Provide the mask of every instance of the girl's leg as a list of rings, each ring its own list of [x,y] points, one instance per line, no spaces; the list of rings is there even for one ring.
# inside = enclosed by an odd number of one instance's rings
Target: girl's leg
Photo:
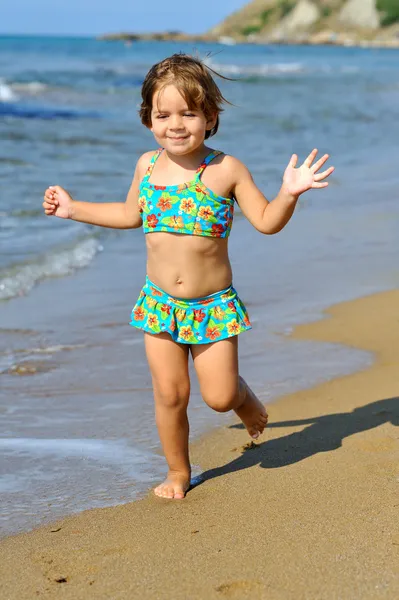
[[[268,420],[268,415],[263,405],[238,373],[238,335],[230,338],[209,344],[191,345],[191,351],[203,398],[210,407],[219,412],[225,412],[233,409],[243,422],[249,433],[255,439],[263,432]]]
[[[188,369],[188,346],[174,342],[168,334],[164,333],[156,335],[145,333],[145,345],[147,357],[152,377],[155,405],[156,421],[161,442],[169,469],[167,479],[154,490],[156,495],[163,497],[179,499],[183,498],[190,484],[190,469],[188,445],[189,433],[189,427],[187,415],[187,409],[190,391],[190,383]]]

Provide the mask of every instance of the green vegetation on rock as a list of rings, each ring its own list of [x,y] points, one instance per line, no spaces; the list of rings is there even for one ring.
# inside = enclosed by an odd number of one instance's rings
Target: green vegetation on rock
[[[262,26],[260,24],[254,25],[256,24],[252,25],[249,25],[241,29],[241,34],[245,36],[250,36],[248,35],[259,33],[260,29],[261,31]]]
[[[294,7],[296,3],[295,0],[280,0],[281,17],[282,15],[283,19]]]
[[[260,18],[262,22],[262,25],[264,25],[268,22],[269,18],[273,12],[275,10],[272,8],[270,8],[265,10],[260,14]]]
[[[247,0],[244,6],[230,15],[221,23],[211,30],[209,34],[219,36],[229,36],[240,41],[246,40],[254,42],[323,43],[352,44],[364,41],[368,43],[377,42],[399,48],[399,0],[371,0],[367,2],[360,1],[353,3],[349,0],[312,0],[308,2],[297,0]]]
[[[322,6],[321,9],[322,16],[323,18],[327,18],[331,15],[333,11],[332,7],[328,6]]]
[[[381,26],[387,26],[399,21],[399,4],[398,0],[377,0],[377,9],[382,13],[381,20]]]
[[[274,8],[268,8],[270,9],[263,10],[260,14],[257,23],[252,23],[244,27],[240,31],[242,35],[247,36],[258,33],[262,30],[267,23],[270,16],[274,13]]]

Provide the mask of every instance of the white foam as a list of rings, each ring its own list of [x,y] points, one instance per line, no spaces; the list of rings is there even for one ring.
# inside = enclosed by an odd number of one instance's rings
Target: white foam
[[[259,65],[244,65],[215,63],[209,59],[207,62],[208,66],[216,71],[226,75],[242,76],[246,77],[250,76],[254,77],[258,76],[262,77],[271,75],[282,74],[297,74],[305,71],[305,66],[301,63],[266,63]]]
[[[13,91],[10,85],[6,83],[3,79],[0,79],[0,101],[3,102],[8,102],[17,100],[18,98]]]
[[[27,264],[14,267],[0,276],[0,300],[5,300],[28,293],[36,283],[47,278],[64,276],[72,273],[75,269],[87,266],[98,252],[103,249],[96,239],[90,238],[80,242],[74,247],[70,249],[48,254],[42,259],[35,263]]]
[[[159,457],[130,446],[123,440],[85,439],[80,438],[76,439],[22,438],[0,438],[0,446],[3,450],[18,454],[29,455],[42,459],[49,457],[54,457],[58,459],[75,458],[97,461],[111,465],[128,468],[129,472],[135,473],[147,470],[148,463]],[[162,457],[158,458],[162,463]]]
[[[48,88],[48,86],[40,82],[36,81],[21,83],[13,83],[11,88],[23,93],[31,95],[36,95],[42,92]]]

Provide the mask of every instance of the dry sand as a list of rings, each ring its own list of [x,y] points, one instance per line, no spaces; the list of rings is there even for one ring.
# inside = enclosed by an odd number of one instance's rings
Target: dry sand
[[[244,451],[248,436],[239,425],[216,430],[192,446],[192,460],[205,469],[205,481],[190,492],[184,501],[169,501],[150,496],[141,501],[117,507],[87,511],[36,530],[4,540],[0,546],[1,599],[20,600],[38,598],[203,600],[243,599],[292,600],[354,600],[399,599],[399,289],[336,306],[328,311],[329,318],[295,329],[294,337],[341,343],[373,352],[376,360],[371,368],[283,398],[270,407],[271,426],[260,442]]]

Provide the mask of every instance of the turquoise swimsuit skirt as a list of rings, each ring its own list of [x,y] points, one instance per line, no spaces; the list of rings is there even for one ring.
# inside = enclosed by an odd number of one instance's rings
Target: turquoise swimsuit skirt
[[[147,276],[146,282],[132,311],[130,325],[152,334],[168,333],[175,342],[186,344],[207,344],[234,336],[252,328],[245,306],[239,298],[235,289],[231,286],[221,291],[202,298],[188,299],[177,298],[169,295],[150,281]]]

